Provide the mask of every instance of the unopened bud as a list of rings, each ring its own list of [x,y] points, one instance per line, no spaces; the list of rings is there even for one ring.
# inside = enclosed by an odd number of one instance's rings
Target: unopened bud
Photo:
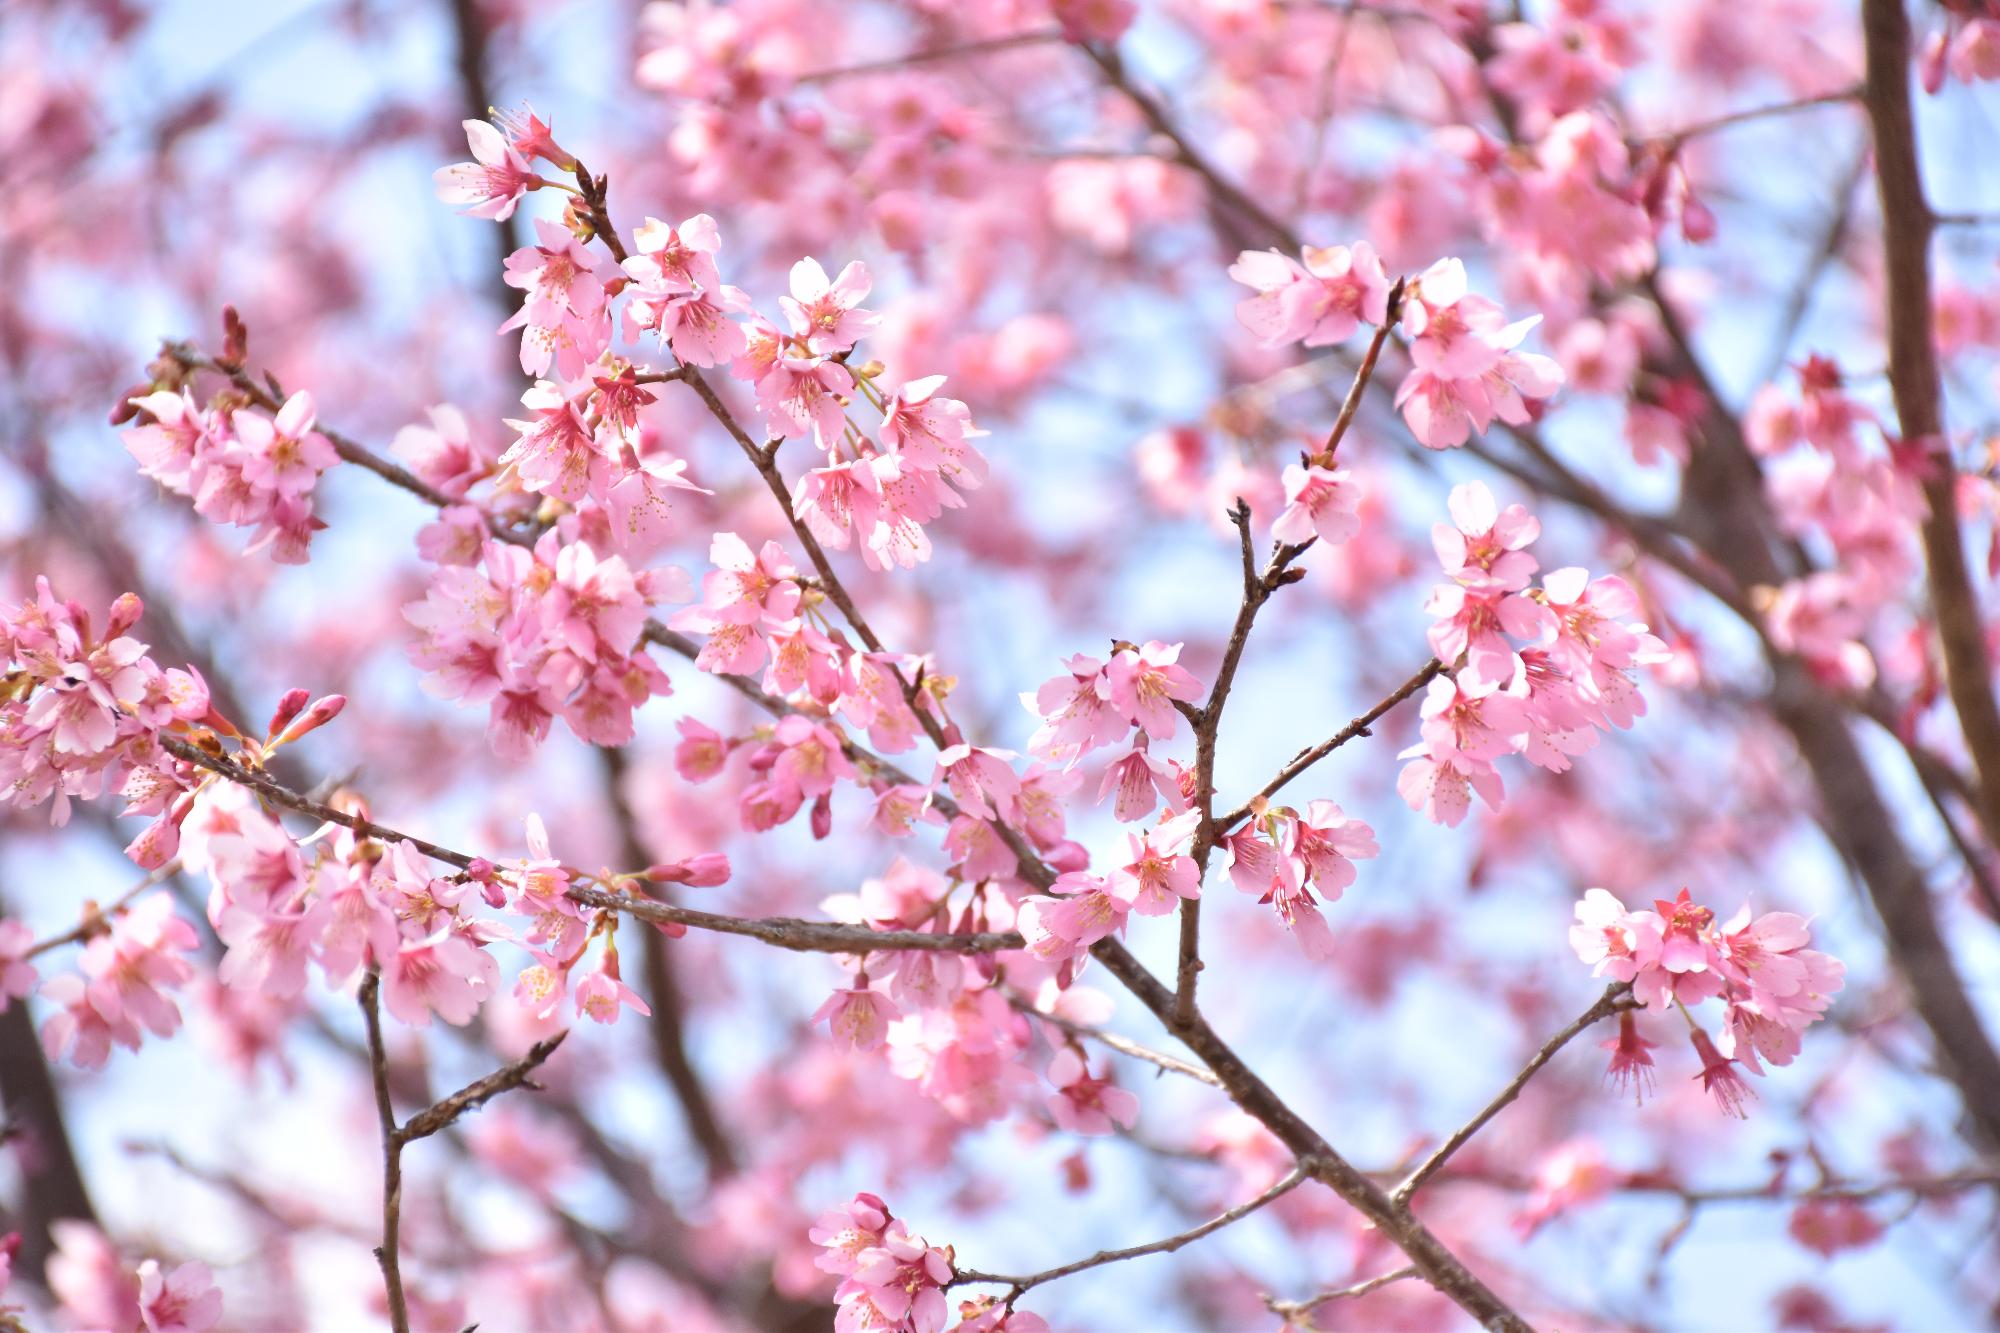
[[[143,410],[134,399],[141,399],[155,391],[155,387],[150,381],[128,387],[120,393],[109,414],[108,423],[114,426],[123,425],[136,419]]]
[[[111,605],[106,633],[107,639],[121,637],[138,622],[144,611],[143,601],[134,593],[128,591],[120,595]]]
[[[284,694],[275,709],[266,730],[267,738],[274,738],[305,709],[311,697],[307,689],[295,687]]]
[[[720,853],[702,853],[678,862],[657,864],[647,868],[642,877],[652,882],[685,884],[690,887],[714,887],[727,881],[731,873],[731,868],[727,855]]]
[[[336,694],[323,697],[315,702],[277,739],[281,742],[288,742],[297,740],[331,721],[341,713],[347,703],[345,696]]]
[[[222,313],[224,340],[222,354],[216,359],[225,365],[240,366],[247,357],[247,328],[234,305],[224,305]]]

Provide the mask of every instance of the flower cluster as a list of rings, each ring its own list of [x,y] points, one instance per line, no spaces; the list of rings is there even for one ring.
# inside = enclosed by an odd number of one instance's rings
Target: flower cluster
[[[1398,789],[1408,804],[1436,822],[1457,826],[1469,811],[1471,793],[1497,808],[1504,791],[1495,760],[1513,753],[1556,773],[1570,768],[1570,758],[1595,746],[1599,730],[1629,726],[1646,708],[1632,676],[1637,666],[1665,660],[1667,648],[1644,624],[1629,621],[1638,599],[1629,586],[1616,577],[1592,578],[1576,566],[1549,572],[1538,589],[1528,587],[1539,563],[1526,549],[1540,533],[1539,523],[1518,504],[1500,511],[1487,487],[1477,482],[1455,487],[1448,501],[1455,525],[1436,524],[1432,541],[1449,581],[1436,587],[1426,607],[1437,619],[1428,633],[1431,650],[1448,671],[1429,682],[1420,740],[1400,756],[1412,760],[1399,774]]]
[[[1182,902],[1200,898],[1199,872],[1188,852],[1200,822],[1200,812],[1189,810],[1167,817],[1144,833],[1128,833],[1130,860],[1106,877],[1083,870],[1066,871],[1051,884],[1051,896],[1033,896],[1021,902],[1017,923],[1032,954],[1047,961],[1070,965],[1080,960],[1090,946],[1113,934],[1123,934],[1130,913],[1153,916],[1169,914]]]
[[[442,202],[458,205],[470,216],[503,222],[511,217],[524,194],[547,184],[530,165],[537,156],[564,170],[572,169],[574,162],[553,142],[550,127],[528,112],[508,118],[501,128],[482,120],[462,121],[475,161],[440,167],[434,174],[435,189]]]
[[[980,488],[988,475],[985,459],[968,441],[985,433],[971,425],[969,410],[962,401],[938,395],[945,377],[933,376],[909,382],[887,397],[861,382],[883,409],[878,441],[849,428],[841,435],[845,421],[823,408],[799,409],[799,394],[817,395],[823,387],[832,402],[854,389],[844,368],[830,360],[818,361],[810,372],[796,369],[799,357],[783,357],[758,378],[758,392],[773,434],[781,437],[810,425],[829,462],[802,474],[793,491],[793,506],[820,542],[841,550],[857,538],[865,566],[878,572],[893,565],[908,568],[929,558],[932,545],[922,526],[946,509],[964,506],[959,491]],[[849,379],[845,388],[829,387],[831,379]]]
[[[180,804],[187,782],[181,766],[158,745],[161,731],[210,716],[208,689],[198,673],[159,667],[147,654],[147,645],[126,635],[143,613],[141,600],[128,592],[113,603],[100,637],[78,603],[58,600],[46,578],[38,578],[34,598],[19,605],[0,604],[0,790],[7,803],[26,808],[50,801],[52,822],[66,823],[73,798],[91,799],[112,790],[127,800],[126,813],[158,815],[158,822],[128,850],[149,869],[172,857],[173,830],[186,808]]]
[[[1032,694],[1021,694],[1022,703],[1043,722],[1027,746],[1029,753],[1069,768],[1097,748],[1121,742],[1135,726],[1142,732],[1134,747],[1143,753],[1148,741],[1171,739],[1177,727],[1176,703],[1191,703],[1201,698],[1201,683],[1177,662],[1183,645],[1149,641],[1143,646],[1120,644],[1108,663],[1082,653],[1068,659],[1066,674],[1053,677]]]
[[[515,252],[507,264],[507,281],[527,292],[522,308],[502,329],[524,328],[521,359],[525,371],[557,375],[523,395],[532,416],[511,423],[521,436],[502,459],[521,488],[575,506],[588,500],[609,507],[613,534],[631,529],[637,546],[656,549],[673,489],[690,489],[677,460],[647,456],[635,431],[637,406],[653,400],[632,368],[610,355],[613,298],[622,296],[626,336],[656,335],[684,368],[730,365],[732,375],[753,385],[760,415],[772,441],[810,435],[827,460],[798,477],[792,503],[820,541],[838,550],[856,542],[869,568],[913,567],[932,552],[924,525],[985,482],[986,462],[969,441],[980,435],[964,402],[939,395],[944,376],[917,378],[890,392],[874,383],[879,365],[851,365],[857,341],[877,326],[880,316],[862,306],[873,285],[866,265],[851,261],[833,279],[809,256],[793,265],[781,325],[756,314],[749,294],[722,281],[716,260],[722,241],[714,218],[700,213],[675,225],[650,217],[633,233],[633,250],[617,268],[586,250],[593,223],[573,216],[568,230],[537,220],[538,243]],[[506,136],[484,122],[466,122],[477,161],[439,172],[440,193],[479,216],[505,219],[525,191],[543,184],[527,164],[535,156],[575,168],[541,123],[529,115]],[[862,395],[882,414],[874,437],[854,427],[847,409]]]
[[[1310,959],[1325,959],[1332,949],[1332,937],[1318,904],[1337,900],[1356,877],[1355,860],[1377,857],[1379,850],[1373,831],[1365,822],[1345,816],[1337,805],[1323,799],[1310,802],[1303,813],[1285,806],[1263,808],[1248,822],[1219,841],[1230,853],[1229,875],[1237,888],[1270,905]]]
[[[212,886],[207,913],[226,949],[216,975],[229,988],[283,1002],[302,994],[315,963],[332,989],[351,985],[366,966],[379,969],[384,1004],[392,1015],[411,1026],[427,1026],[433,1015],[457,1026],[470,1021],[497,982],[497,964],[485,948],[505,931],[472,915],[476,886],[468,876],[435,877],[423,856],[406,842],[378,843],[336,826],[308,845],[297,842],[245,789],[222,783],[202,793],[185,829],[182,860],[189,872],[207,874]]]
[[[523,305],[499,330],[524,329],[519,360],[524,373],[539,377],[547,375],[553,365],[560,379],[574,382],[608,348],[611,324],[607,307],[608,260],[581,245],[573,234],[539,217],[533,222],[539,243],[516,250],[504,264],[504,282],[524,291]]]
[[[183,955],[196,951],[200,944],[193,927],[175,913],[172,895],[162,892],[141,899],[84,947],[79,972],[56,975],[41,986],[40,997],[58,1009],[42,1027],[42,1046],[51,1060],[66,1058],[84,1069],[103,1067],[114,1044],[137,1051],[147,1030],[159,1037],[169,1037],[180,1027],[181,1013],[171,994],[194,978],[194,968]]]
[[[944,1289],[954,1276],[951,1251],[931,1246],[890,1213],[880,1196],[859,1192],[847,1205],[826,1211],[810,1229],[808,1238],[825,1251],[814,1259],[817,1267],[838,1277],[836,1333],[941,1333],[949,1315]]]
[[[221,396],[204,408],[186,389],[162,388],[130,400],[142,423],[121,433],[141,472],[168,490],[191,499],[197,512],[214,523],[255,528],[249,552],[269,547],[275,560],[290,564],[305,564],[312,533],[325,525],[313,515],[312,494],[321,474],[341,461],[333,444],[317,430],[313,398],[303,390],[290,396],[273,416],[240,403],[230,407]]]
[[[595,744],[621,745],[633,738],[633,711],[650,697],[672,692],[667,678],[640,643],[649,604],[679,594],[683,581],[675,570],[633,570],[617,554],[600,558],[592,544],[551,529],[530,548],[480,534],[476,515],[454,507],[433,526],[463,529],[469,540],[434,544],[440,559],[423,600],[405,606],[403,615],[419,632],[409,649],[411,660],[426,671],[425,687],[438,696],[489,705],[488,739],[499,754],[524,758],[548,735],[553,719],[560,715],[575,734]]]
[[[1305,248],[1301,263],[1276,252],[1243,252],[1228,274],[1258,294],[1237,304],[1237,319],[1267,347],[1328,345],[1346,340],[1363,323],[1382,325],[1394,315],[1408,339],[1413,366],[1394,396],[1409,427],[1423,445],[1436,449],[1458,446],[1496,421],[1519,425],[1532,420],[1531,400],[1547,399],[1562,384],[1562,369],[1549,357],[1517,350],[1540,316],[1507,324],[1498,304],[1470,292],[1463,263],[1454,257],[1440,260],[1407,285],[1396,310],[1389,309],[1391,288],[1380,259],[1365,241],[1351,247]],[[1296,505],[1309,484],[1317,483],[1322,498],[1340,495],[1336,477],[1317,478],[1304,468],[1286,479],[1288,501]],[[1352,530],[1339,516],[1351,513],[1351,505],[1339,504],[1324,535],[1337,542]],[[1292,534],[1282,540],[1302,541],[1307,524],[1294,516]]]
[[[1689,1006],[1716,997],[1725,1005],[1723,1027],[1714,1038],[1687,1016],[1704,1086],[1727,1114],[1742,1117],[1750,1090],[1736,1069],[1762,1076],[1761,1060],[1787,1066],[1798,1055],[1804,1030],[1823,1016],[1844,981],[1844,967],[1837,959],[1811,949],[1808,920],[1786,911],[1753,916],[1747,904],[1731,919],[1718,925],[1714,911],[1693,901],[1685,887],[1673,900],[1657,900],[1651,910],[1629,911],[1608,890],[1590,889],[1578,904],[1570,944],[1595,975],[1630,984],[1635,998],[1649,1010],[1680,1009],[1685,1016]],[[1614,1051],[1610,1077],[1642,1094],[1652,1078],[1651,1043],[1639,1036],[1629,1011],[1622,1015],[1621,1036],[1605,1044]]]
[[[1007,1113],[1032,1081],[1018,1061],[1033,1037],[1027,1022],[998,987],[999,973],[975,959],[924,950],[895,950],[858,960],[851,985],[835,990],[813,1019],[827,1022],[836,1041],[860,1050],[885,1049],[889,1069],[961,1123],[981,1124]],[[832,896],[822,905],[834,919],[882,931],[965,933],[1007,928],[1016,918],[1008,897],[987,885],[975,887],[962,907],[952,908],[953,884],[935,872],[898,858],[880,878],[864,881],[857,894]],[[1013,982],[1020,985],[1034,970],[1026,961],[1020,968],[1009,964]]]
[[[1774,384],[1759,389],[1746,416],[1745,434],[1752,449],[1767,460],[1766,490],[1773,509],[1787,533],[1832,552],[1831,566],[1751,594],[1775,646],[1798,655],[1814,674],[1838,690],[1865,690],[1876,682],[1876,664],[1864,631],[1902,598],[1920,566],[1916,531],[1928,509],[1921,485],[1931,466],[1925,441],[1900,442],[1890,437],[1870,407],[1850,394],[1837,364],[1813,355],[1796,367],[1800,391],[1796,399]]]

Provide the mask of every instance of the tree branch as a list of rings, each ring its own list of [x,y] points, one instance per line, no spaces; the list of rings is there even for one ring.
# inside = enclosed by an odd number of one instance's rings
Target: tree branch
[[[371,967],[362,978],[357,995],[364,1016],[378,1121],[383,1151],[383,1213],[382,1240],[375,1252],[383,1277],[392,1333],[410,1333],[408,1309],[400,1268],[401,1144],[390,1096],[387,1059],[382,1035],[378,1004],[379,974]]]
[[[380,973],[372,965],[365,973],[356,993],[366,1028],[368,1056],[383,1147],[383,1238],[375,1253],[382,1272],[393,1333],[410,1333],[408,1305],[400,1268],[401,1154],[407,1144],[430,1136],[452,1125],[460,1116],[500,1094],[518,1087],[536,1088],[529,1075],[552,1055],[567,1036],[567,1029],[534,1044],[523,1057],[453,1093],[414,1115],[405,1125],[397,1126],[391,1099],[388,1065],[379,1012]]]
[[[1862,10],[1866,57],[1865,102],[1875,141],[1875,173],[1883,225],[1884,293],[1890,383],[1903,441],[1924,447],[1926,468],[1922,486],[1930,509],[1921,527],[1948,691],[1980,780],[1978,812],[1989,845],[2000,847],[2000,703],[1996,703],[1982,611],[1970,582],[1958,516],[1957,475],[1943,421],[1942,384],[1934,339],[1929,248],[1934,223],[1923,186],[1911,107],[1909,22],[1901,0],[1864,0]]]
[[[1108,1048],[1166,1071],[1180,1074],[1215,1087],[1222,1087],[1218,1077],[1209,1070],[1144,1046],[1119,1034],[1086,1025],[1064,1017],[1037,1009],[1025,997],[1010,995],[1010,1001],[1018,1011],[1052,1025],[1076,1037],[1098,1042]]]
[[[701,911],[651,899],[614,893],[582,884],[571,884],[567,895],[577,902],[618,911],[657,924],[676,925],[753,938],[793,951],[857,954],[885,951],[988,953],[1024,948],[1024,941],[1018,931],[938,934],[915,931],[876,931],[864,926],[786,918],[742,918]],[[161,741],[165,749],[262,795],[275,804],[380,841],[404,841],[430,859],[467,870],[475,857],[325,804],[290,790],[267,775],[206,751],[177,736],[163,735]]]
[[[534,1044],[520,1059],[467,1085],[410,1118],[397,1133],[401,1146],[428,1137],[448,1127],[466,1112],[505,1092],[522,1087],[538,1091],[540,1087],[529,1076],[562,1045],[569,1032],[566,1028]]]
[[[1099,1266],[1156,1253],[1169,1253],[1249,1216],[1314,1177],[1309,1163],[1302,1162],[1275,1184],[1258,1196],[1190,1229],[1156,1241],[1121,1249],[1101,1251],[1087,1258],[1030,1275],[1014,1276],[983,1273],[975,1270],[959,1270],[949,1285],[972,1284],[1004,1284],[1010,1287],[1009,1301],[1035,1286]]]
[[[1397,1205],[1405,1205],[1421,1186],[1479,1131],[1517,1097],[1527,1084],[1562,1048],[1583,1031],[1623,1007],[1630,990],[1629,983],[1618,983],[1609,987],[1592,1006],[1546,1042],[1498,1095],[1425,1159],[1391,1194]]]
[[[1344,1288],[1328,1291],[1300,1301],[1274,1299],[1268,1295],[1263,1299],[1267,1308],[1290,1324],[1310,1315],[1316,1307],[1338,1300],[1362,1297],[1382,1287],[1419,1275],[1414,1265],[1407,1265]]]
[[[1220,831],[1232,828],[1253,813],[1257,802],[1267,799],[1306,770],[1351,740],[1372,734],[1370,728],[1395,707],[1422,689],[1445,670],[1444,663],[1432,660],[1377,704],[1324,741],[1301,752],[1290,761],[1252,798],[1215,822]]]

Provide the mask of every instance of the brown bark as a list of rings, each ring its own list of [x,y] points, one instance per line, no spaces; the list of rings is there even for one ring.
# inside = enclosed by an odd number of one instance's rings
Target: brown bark
[[[22,1166],[25,1188],[21,1208],[12,1221],[23,1236],[17,1271],[37,1277],[54,1246],[50,1228],[55,1221],[67,1218],[96,1222],[96,1216],[66,1128],[60,1097],[39,1045],[35,1029],[25,1003],[16,1000],[0,1016],[0,1097],[4,1097],[7,1133],[25,1140],[12,1154]]]
[[[1929,251],[1935,221],[1923,188],[1911,108],[1909,24],[1900,0],[1865,0],[1862,10],[1867,64],[1864,101],[1873,133],[1876,182],[1882,217],[1888,373],[1902,438],[1910,445],[1923,445],[1928,470],[1923,484],[1930,511],[1921,529],[1948,692],[1978,775],[1978,814],[1989,844],[2000,848],[2000,705],[1996,705],[1981,609],[1970,581],[1956,506],[1956,470],[1944,430],[1941,377],[1933,335]]]

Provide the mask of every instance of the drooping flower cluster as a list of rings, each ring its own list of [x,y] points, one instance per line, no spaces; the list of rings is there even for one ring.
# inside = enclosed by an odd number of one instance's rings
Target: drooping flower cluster
[[[50,801],[52,823],[66,823],[72,798],[90,799],[112,790],[127,800],[126,813],[158,815],[158,822],[127,850],[149,870],[172,857],[173,830],[186,808],[180,803],[188,783],[181,764],[158,745],[161,731],[209,716],[208,686],[196,672],[160,668],[147,654],[145,644],[128,636],[143,612],[141,600],[128,592],[113,603],[101,636],[94,631],[90,615],[77,603],[57,599],[46,578],[38,578],[34,598],[19,605],[0,604],[0,792],[7,803],[24,808]]]
[[[811,427],[829,462],[802,474],[793,491],[793,507],[822,543],[841,550],[857,539],[865,566],[879,572],[893,565],[908,568],[929,559],[932,547],[923,526],[946,509],[964,506],[960,491],[980,488],[988,475],[985,458],[968,441],[985,433],[973,426],[965,403],[937,394],[945,379],[939,375],[911,381],[885,397],[863,382],[864,390],[880,403],[883,418],[876,441],[845,425],[845,420],[823,407],[800,408],[801,397],[823,403],[852,392],[854,386],[829,387],[828,381],[848,376],[838,362],[822,360],[801,371],[796,357],[784,357],[756,380],[772,434],[782,437]],[[737,360],[738,374],[749,376],[744,359]]]
[[[305,564],[312,534],[325,525],[313,515],[312,494],[321,474],[341,461],[333,444],[317,430],[313,398],[303,391],[292,394],[273,415],[222,394],[203,407],[186,388],[163,387],[130,400],[142,423],[122,432],[122,438],[144,474],[168,490],[191,499],[197,512],[212,522],[255,529],[249,552],[269,547],[275,560],[290,564]]]
[[[890,1071],[910,1082],[954,1119],[969,1124],[983,1124],[1014,1110],[1033,1082],[1019,1060],[1033,1038],[1026,1018],[1013,1007],[998,985],[1001,974],[981,961],[951,953],[911,949],[872,954],[857,963],[851,985],[835,990],[813,1019],[827,1022],[835,1041],[861,1050],[884,1049]],[[831,897],[822,905],[835,919],[881,931],[901,930],[929,934],[981,932],[1015,924],[1009,897],[984,884],[973,888],[962,906],[953,908],[955,886],[935,872],[898,858],[879,879],[865,880],[856,894]],[[1033,963],[1010,967],[1012,984],[1024,984],[1033,972]]]
[[[592,743],[617,746],[632,739],[634,710],[648,698],[672,692],[667,678],[640,643],[648,605],[679,594],[686,581],[674,570],[632,570],[620,555],[599,558],[592,544],[551,529],[532,548],[481,535],[471,511],[447,510],[439,525],[467,524],[472,541],[437,546],[440,559],[423,600],[404,607],[404,616],[419,632],[409,651],[412,662],[426,670],[425,687],[437,696],[489,705],[488,737],[496,752],[524,758],[545,738],[558,715],[577,735]]]
[[[67,1059],[84,1069],[102,1068],[114,1045],[137,1051],[147,1030],[157,1037],[169,1037],[180,1027],[181,1012],[171,995],[195,977],[193,965],[183,956],[200,948],[193,926],[176,914],[172,896],[162,891],[139,900],[84,947],[78,973],[58,974],[41,985],[41,998],[58,1009],[42,1026],[42,1044],[50,1060]]]
[[[949,1316],[944,1289],[954,1276],[951,1251],[931,1246],[890,1213],[880,1196],[859,1192],[847,1205],[826,1211],[809,1230],[809,1239],[825,1251],[814,1259],[817,1267],[838,1277],[836,1333],[941,1333]]]
[[[1244,252],[1228,272],[1259,294],[1237,304],[1237,319],[1267,347],[1328,345],[1346,340],[1363,323],[1380,326],[1394,315],[1407,338],[1412,367],[1394,396],[1411,431],[1428,449],[1461,446],[1474,430],[1484,432],[1495,420],[1519,426],[1532,420],[1531,401],[1549,398],[1562,383],[1562,369],[1549,357],[1517,350],[1540,316],[1508,324],[1498,304],[1470,292],[1462,261],[1442,258],[1408,284],[1395,311],[1389,309],[1390,284],[1379,258],[1366,242],[1351,247],[1305,248],[1300,263],[1275,252]],[[1320,505],[1342,494],[1336,477],[1316,477],[1306,468],[1286,476],[1287,498],[1294,508],[1316,483]],[[1338,542],[1352,530],[1342,517],[1353,505],[1338,501],[1320,534]],[[1293,516],[1291,535],[1281,534],[1282,540],[1301,541],[1308,524]],[[1319,512],[1309,499],[1305,507],[1317,520]]]
[[[1433,653],[1447,671],[1429,682],[1420,741],[1405,751],[1397,788],[1408,804],[1437,822],[1455,826],[1465,818],[1472,793],[1497,808],[1504,791],[1495,760],[1514,753],[1556,773],[1569,769],[1571,757],[1596,745],[1599,730],[1628,727],[1646,708],[1632,676],[1637,666],[1665,660],[1668,650],[1644,625],[1627,620],[1637,608],[1637,595],[1618,577],[1592,578],[1576,566],[1550,572],[1537,589],[1528,587],[1539,563],[1526,549],[1540,533],[1539,523],[1519,504],[1500,511],[1487,487],[1475,481],[1453,489],[1449,503],[1455,525],[1436,524],[1432,542],[1450,582],[1435,587],[1426,609],[1438,618],[1427,634]]]
[[[1374,858],[1380,851],[1371,828],[1363,821],[1346,816],[1332,801],[1311,801],[1303,813],[1286,806],[1264,808],[1238,829],[1220,839],[1231,855],[1229,871],[1234,886],[1271,907],[1310,959],[1325,959],[1332,949],[1332,935],[1320,909],[1320,903],[1336,901],[1357,876],[1354,860]]]
[[[1650,910],[1629,911],[1606,889],[1590,889],[1576,907],[1577,924],[1570,931],[1571,946],[1596,975],[1631,984],[1633,996],[1647,1009],[1687,1008],[1709,998],[1719,998],[1725,1006],[1723,1026],[1713,1038],[1688,1015],[1692,1041],[1702,1064],[1700,1076],[1725,1113],[1742,1117],[1750,1090],[1736,1070],[1762,1075],[1761,1059],[1782,1067],[1798,1056],[1804,1030],[1823,1016],[1844,983],[1844,966],[1833,957],[1811,949],[1808,920],[1789,912],[1772,912],[1753,917],[1747,904],[1729,921],[1718,924],[1714,911],[1693,901],[1685,887],[1673,900],[1657,900]],[[1627,1012],[1618,1038],[1605,1044],[1614,1051],[1611,1077],[1643,1094],[1651,1078],[1651,1043],[1640,1037]]]
[[[1949,76],[1965,83],[2000,80],[2000,14],[1992,13],[1990,5],[1983,15],[1978,4],[1940,6],[1942,21],[1925,40],[1919,59],[1920,80],[1926,92],[1937,94]]]

